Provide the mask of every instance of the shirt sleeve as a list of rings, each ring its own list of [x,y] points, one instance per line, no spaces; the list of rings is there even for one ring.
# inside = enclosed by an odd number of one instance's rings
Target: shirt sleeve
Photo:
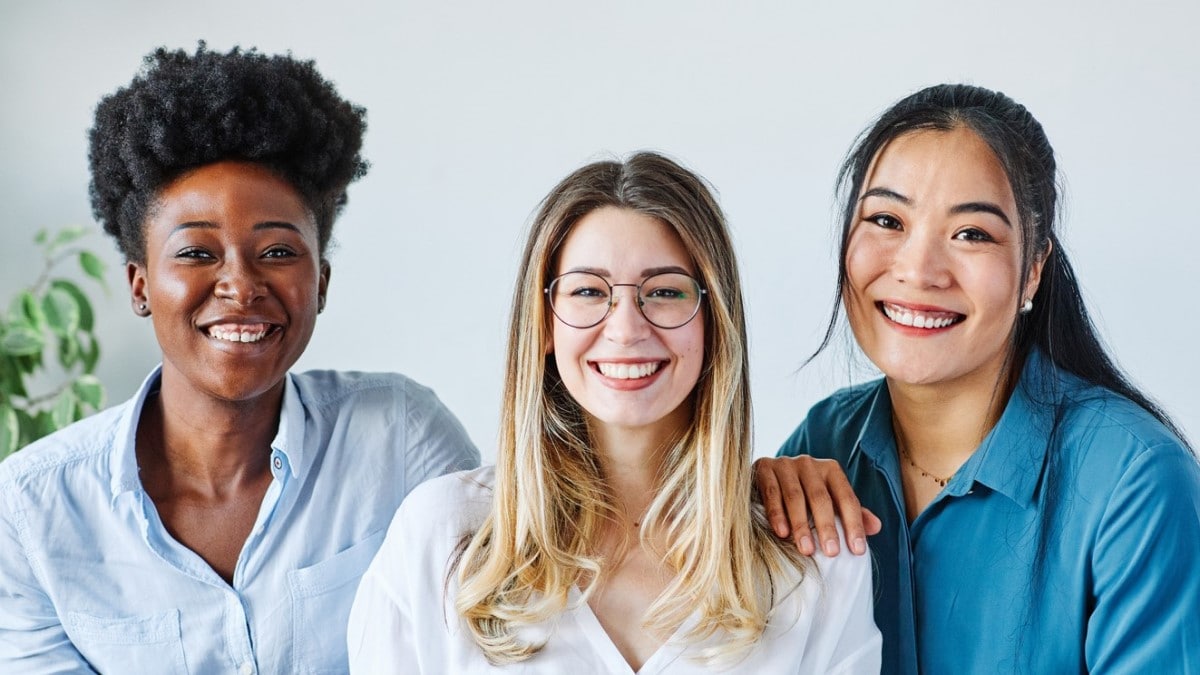
[[[1094,609],[1088,621],[1085,646],[1086,665],[1091,673],[1193,672],[1200,668],[1200,575],[1200,466],[1187,450],[1179,446],[1157,447],[1145,451],[1132,462],[1118,483],[1102,519],[1094,551]]]
[[[405,475],[405,495],[424,481],[434,477],[457,471],[476,468],[480,465],[480,454],[460,422],[430,390],[409,384],[419,391],[411,392],[407,423],[408,446],[406,450]]]
[[[53,604],[38,581],[20,534],[23,527],[21,516],[10,504],[11,495],[0,495],[0,601],[0,669],[0,673],[21,673],[31,675],[46,673],[95,673],[69,639]]]
[[[804,671],[844,675],[876,674],[880,672],[882,641],[881,634],[875,623],[873,607],[872,555],[826,557],[818,552],[817,557],[824,597],[822,605],[822,613],[809,636],[806,653],[821,654],[821,662]]]

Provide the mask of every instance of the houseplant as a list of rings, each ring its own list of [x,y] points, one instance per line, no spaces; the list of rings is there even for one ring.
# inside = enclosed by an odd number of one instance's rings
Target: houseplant
[[[104,264],[95,254],[78,245],[88,230],[73,226],[53,233],[43,230],[34,237],[43,259],[42,271],[31,286],[16,293],[0,320],[0,459],[44,436],[100,409],[104,404],[105,389],[93,373],[100,356],[100,349],[94,332],[95,318],[89,297],[76,282],[62,274],[64,262],[76,261],[85,277],[104,289]]]

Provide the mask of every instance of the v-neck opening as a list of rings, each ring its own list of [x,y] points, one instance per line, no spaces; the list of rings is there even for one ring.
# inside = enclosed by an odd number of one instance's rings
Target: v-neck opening
[[[661,643],[636,672],[622,654],[589,605],[582,598],[582,594],[577,587],[572,586],[568,596],[568,601],[572,607],[571,611],[588,641],[596,652],[600,656],[609,672],[627,675],[656,675],[664,672],[668,666],[682,656],[687,647],[679,639],[695,625],[698,619],[694,613],[688,616],[665,641]]]

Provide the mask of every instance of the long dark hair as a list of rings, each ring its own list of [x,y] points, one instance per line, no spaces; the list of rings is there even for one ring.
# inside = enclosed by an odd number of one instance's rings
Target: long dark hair
[[[1009,350],[1008,364],[1023,364],[1034,348],[1041,350],[1058,368],[1126,397],[1151,414],[1186,444],[1182,431],[1158,405],[1131,383],[1106,351],[1085,306],[1076,276],[1057,234],[1056,219],[1059,203],[1058,174],[1053,150],[1039,121],[1023,106],[1002,93],[975,86],[960,84],[942,84],[925,88],[898,101],[857,138],[839,171],[837,184],[843,205],[841,224],[838,280],[832,315],[822,342],[809,361],[827,347],[836,331],[847,281],[846,256],[851,229],[857,218],[859,197],[871,162],[889,142],[906,134],[923,130],[948,131],[959,128],[970,129],[988,145],[1003,167],[1015,198],[1022,243],[1022,269],[1019,288],[1024,288],[1033,261],[1045,255],[1041,282],[1033,298],[1033,310],[1018,317]]]

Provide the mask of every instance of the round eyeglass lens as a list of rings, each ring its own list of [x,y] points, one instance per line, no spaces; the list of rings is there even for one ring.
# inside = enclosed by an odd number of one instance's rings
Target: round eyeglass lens
[[[587,328],[602,322],[610,311],[613,286],[600,276],[587,272],[569,272],[554,279],[546,290],[552,311],[564,323],[577,328]],[[688,275],[676,273],[663,273],[648,277],[637,286],[639,310],[649,322],[661,328],[676,328],[688,323],[698,312],[703,292],[697,281]],[[619,284],[616,286],[633,286],[630,284]]]
[[[639,290],[639,303],[643,314],[649,322],[663,328],[676,328],[688,323],[696,314],[699,308],[702,294],[698,282],[690,276],[677,273],[664,273],[650,276],[641,283]]]

